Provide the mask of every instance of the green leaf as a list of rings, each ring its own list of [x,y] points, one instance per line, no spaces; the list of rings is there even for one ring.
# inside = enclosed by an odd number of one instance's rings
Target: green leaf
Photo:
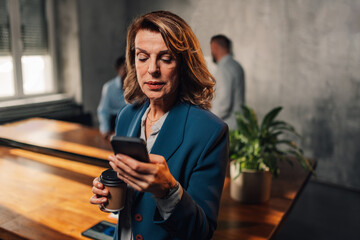
[[[298,151],[294,150],[288,150],[287,152],[292,155],[295,156],[295,157],[300,164],[305,170],[309,170],[316,176],[314,169],[313,170],[312,166],[307,158],[304,157],[303,154]]]
[[[273,121],[282,109],[282,107],[277,107],[273,109],[268,113],[266,114],[262,122],[261,127],[261,132],[262,134],[267,131],[273,122]]]
[[[249,125],[241,113],[237,113],[237,123],[239,132],[248,138],[252,138],[252,131]]]
[[[259,130],[257,115],[256,115],[255,111],[246,105],[242,105],[243,115],[246,120],[247,120],[249,128],[252,130],[253,135],[257,134]]]
[[[299,149],[295,142],[290,140],[279,140],[275,143],[278,145],[279,144],[284,144],[291,148],[298,149]]]
[[[272,131],[272,132],[269,133],[269,131],[267,135],[264,136],[268,137],[266,136],[271,136],[276,138],[280,135],[284,133],[283,131],[279,131],[275,132]]]
[[[300,138],[301,136],[300,134],[296,132],[294,127],[292,127],[289,123],[288,125],[278,126],[276,128],[272,128],[271,127],[270,132],[274,133],[272,132],[277,131],[281,131],[281,130],[286,132],[291,133]]]
[[[268,155],[264,156],[264,162],[267,167],[269,167],[270,172],[272,173],[274,177],[277,177],[278,175],[278,163],[277,165],[278,157],[274,154],[266,154]]]
[[[275,178],[279,173],[278,162],[288,161],[292,166],[294,160],[298,161],[305,169],[309,169],[314,174],[315,174],[311,164],[304,156],[302,149],[293,141],[280,136],[283,134],[293,134],[297,136],[300,136],[292,125],[284,121],[275,120],[282,108],[283,107],[276,107],[266,114],[259,128],[258,121],[255,111],[246,105],[242,106],[243,113],[236,113],[237,119],[238,129],[234,131],[230,131],[229,137],[230,141],[230,148],[229,154],[230,158],[234,160],[237,165],[237,171],[240,172],[244,169],[262,170],[264,167],[268,168]]]
[[[273,129],[271,130],[277,130],[275,129],[285,127],[287,128],[293,130],[291,131],[295,131],[295,128],[290,124],[284,121],[281,121],[277,120],[279,121],[274,121],[270,124],[269,128]]]

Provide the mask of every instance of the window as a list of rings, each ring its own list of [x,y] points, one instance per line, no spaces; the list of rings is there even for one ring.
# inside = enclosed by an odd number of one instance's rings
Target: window
[[[49,94],[57,92],[54,69],[55,64],[54,47],[53,20],[53,0],[0,0],[0,100],[16,99]]]

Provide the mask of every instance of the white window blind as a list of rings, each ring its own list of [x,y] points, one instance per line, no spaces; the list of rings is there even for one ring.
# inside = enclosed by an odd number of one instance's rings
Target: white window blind
[[[0,0],[0,101],[4,100],[24,98],[40,95],[52,94],[57,92],[54,75],[55,57],[54,43],[53,28],[53,0]]]
[[[21,29],[21,37],[23,45],[23,55],[48,54],[48,41],[47,26],[46,15],[45,0],[20,0],[20,7]]]
[[[9,16],[8,11],[7,0],[0,0],[0,55],[10,55],[11,53],[10,42],[11,44],[10,33],[10,27]]]

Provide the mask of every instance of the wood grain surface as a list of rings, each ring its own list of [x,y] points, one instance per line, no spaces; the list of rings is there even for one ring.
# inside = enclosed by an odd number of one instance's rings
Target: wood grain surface
[[[114,219],[108,218],[109,214],[101,212],[98,207],[90,204],[89,199],[92,195],[91,191],[93,179],[98,176],[105,168],[100,167],[61,158],[54,157],[21,149],[17,149],[6,147],[0,147],[0,191],[3,195],[0,199],[0,239],[32,239],[36,240],[63,239],[89,239],[81,236],[81,232],[94,225],[101,220],[106,220],[112,222],[116,222]]]
[[[230,196],[230,180],[229,176],[226,177],[220,207],[218,221],[218,226],[213,238],[216,240],[230,240],[253,239],[255,240],[274,239],[295,203],[309,179],[311,175],[309,171],[305,171],[300,165],[296,163],[292,166],[287,163],[280,163],[280,176],[272,181],[271,197],[268,202],[260,204],[242,204],[234,200]],[[315,167],[315,161],[312,161],[314,169]]]
[[[0,191],[2,195],[0,199],[0,239],[32,239],[36,240],[49,239],[88,239],[81,236],[81,232],[92,226],[101,220],[116,221],[108,218],[108,214],[100,211],[97,206],[89,205],[93,177],[98,176],[107,166],[107,156],[112,154],[109,142],[102,138],[98,130],[72,123],[38,118],[34,118],[0,126],[0,140],[10,146],[19,146],[23,148],[16,148],[5,146],[0,146]],[[241,204],[231,199],[229,189],[230,180],[228,174],[225,181],[218,219],[218,226],[213,239],[218,240],[265,239],[274,239],[307,182],[310,177],[310,173],[305,171],[297,163],[293,167],[285,163],[280,165],[280,174],[278,178],[273,180],[271,198],[267,203],[259,204]],[[102,164],[98,164],[94,159],[100,159]],[[81,159],[92,159],[85,162]],[[63,154],[58,158],[59,152]]]
[[[103,138],[98,130],[94,128],[83,126],[79,124],[61,121],[38,118],[32,118],[16,122],[0,125],[0,142],[7,145],[15,147],[20,147],[26,149],[51,155],[74,159],[91,163],[101,166],[107,166],[107,158],[112,152],[110,142]]]

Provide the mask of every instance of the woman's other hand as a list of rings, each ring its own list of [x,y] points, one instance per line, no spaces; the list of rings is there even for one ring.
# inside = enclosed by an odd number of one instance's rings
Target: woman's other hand
[[[90,199],[90,203],[93,204],[99,205],[100,210],[104,211],[104,207],[103,204],[107,202],[107,197],[109,193],[102,183],[100,183],[98,177],[93,180],[93,186],[92,191],[94,194]]]
[[[160,198],[164,197],[168,191],[170,189],[176,186],[176,180],[171,174],[167,165],[166,161],[162,155],[149,154],[149,158],[150,162],[148,163],[141,162],[130,157],[126,155],[120,154],[115,155],[117,156],[111,155],[109,156],[110,166],[116,171],[119,178],[128,184],[133,188],[138,191],[144,192],[148,192],[152,193],[155,197]]]

